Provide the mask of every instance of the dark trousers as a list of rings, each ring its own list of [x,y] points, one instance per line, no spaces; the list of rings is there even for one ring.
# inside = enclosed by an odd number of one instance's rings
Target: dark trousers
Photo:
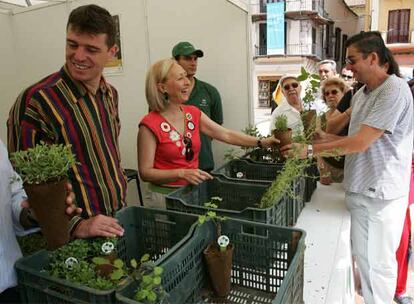
[[[0,294],[0,303],[21,303],[21,301],[19,291],[17,287],[13,287],[5,290],[1,293]]]

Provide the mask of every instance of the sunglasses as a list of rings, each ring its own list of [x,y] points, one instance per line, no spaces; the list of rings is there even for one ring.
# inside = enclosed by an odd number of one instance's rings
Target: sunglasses
[[[324,94],[324,96],[328,96],[332,94],[332,95],[336,95],[340,92],[338,90],[334,89],[330,91],[325,91]]]
[[[353,59],[351,59],[347,57],[346,59],[345,57],[345,63],[351,65],[353,65],[357,62]]]
[[[192,148],[192,141],[189,137],[185,136],[184,135],[183,142],[185,146],[185,155],[186,161],[190,161],[193,160],[194,156],[194,152]]]
[[[283,86],[283,89],[287,91],[290,90],[291,87],[294,89],[298,88],[299,84],[297,83],[290,83],[292,84],[287,84]]]
[[[347,75],[342,74],[342,76],[341,74],[342,78],[346,79],[350,79],[349,80],[353,78],[353,76]]]

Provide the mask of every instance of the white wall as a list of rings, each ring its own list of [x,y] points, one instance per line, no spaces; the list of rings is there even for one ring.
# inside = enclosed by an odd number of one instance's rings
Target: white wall
[[[0,48],[0,117],[0,138],[6,145],[7,139],[7,129],[6,124],[10,107],[16,97],[15,93],[18,87],[17,78],[18,80],[16,67],[17,65],[13,40],[12,37],[12,28],[11,23],[12,17],[8,15],[0,13],[0,40],[2,44]]]
[[[136,168],[136,137],[139,119],[147,112],[144,90],[145,73],[150,64],[157,60],[171,56],[171,49],[176,42],[186,40],[190,41],[198,48],[202,49],[206,55],[199,60],[198,77],[216,86],[222,96],[224,112],[224,126],[241,131],[248,123],[249,95],[249,51],[247,25],[248,19],[247,12],[226,0],[172,0],[168,1],[154,0],[125,0],[121,1],[97,0],[92,3],[106,7],[111,13],[120,15],[120,23],[124,70],[121,75],[108,76],[107,80],[118,89],[120,96],[120,115],[122,126],[120,145],[124,167]],[[12,16],[0,15],[0,37],[9,42],[0,48],[0,65],[1,113],[3,121],[0,130],[0,138],[6,140],[5,119],[18,93],[26,86],[59,69],[64,63],[65,28],[68,15],[73,8],[93,1],[80,0],[22,12]],[[215,142],[213,147],[217,164],[223,163],[224,146]]]

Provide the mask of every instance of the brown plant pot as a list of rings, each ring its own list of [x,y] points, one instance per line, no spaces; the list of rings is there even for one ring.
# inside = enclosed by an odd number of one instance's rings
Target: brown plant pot
[[[105,278],[109,279],[116,267],[111,264],[102,264],[100,265],[96,265],[95,268],[97,273],[101,276]]]
[[[308,111],[304,111],[301,115],[302,122],[304,127],[304,132],[307,138],[308,137],[315,132],[316,124],[316,110],[306,110]]]
[[[286,131],[273,130],[273,136],[280,141],[280,142],[279,146],[282,147],[288,144],[291,144],[292,142],[292,128],[291,130],[290,128]]]
[[[69,225],[69,217],[66,213],[66,206],[65,202],[66,198],[66,192],[65,185],[68,181],[66,179],[56,182],[51,182],[40,184],[25,184],[24,188],[28,196],[29,202],[35,214],[47,243],[47,249],[52,250],[56,249],[66,244],[69,240],[69,233],[68,229]]]
[[[214,291],[218,297],[225,297],[229,294],[231,287],[231,273],[233,252],[234,248],[233,244],[229,244],[226,251],[221,252],[218,245],[214,242],[211,242],[203,252],[206,262],[211,281]]]

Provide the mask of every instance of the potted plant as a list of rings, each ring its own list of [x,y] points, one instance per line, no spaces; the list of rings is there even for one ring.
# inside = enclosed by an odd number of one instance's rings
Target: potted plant
[[[302,100],[304,108],[301,116],[304,128],[305,135],[307,139],[310,139],[314,132],[316,127],[316,110],[311,109],[315,101],[316,97],[320,84],[320,77],[316,74],[312,74],[308,72],[302,66],[301,70],[301,74],[297,77],[298,81],[302,82],[302,83],[306,82],[305,95]]]
[[[274,128],[275,127],[272,131],[274,137],[280,141],[280,146],[282,146],[293,143],[292,142],[292,129],[288,127],[288,119],[286,115],[282,114],[276,117]]]
[[[69,218],[65,211],[66,207],[65,200],[67,195],[65,185],[67,182],[67,176],[69,168],[76,164],[75,157],[71,151],[71,146],[57,145],[48,145],[43,142],[33,148],[23,151],[14,152],[11,156],[11,160],[17,173],[19,174],[23,181],[24,187],[29,199],[30,205],[33,209],[47,243],[47,248],[51,250],[55,249],[65,244],[69,241],[69,233],[68,228],[69,222]]]
[[[210,220],[214,222],[216,228],[217,236],[216,240],[209,244],[203,252],[206,262],[213,289],[217,296],[223,298],[229,294],[231,287],[231,276],[232,262],[234,247],[227,236],[221,234],[221,221],[226,219],[223,217],[217,216],[216,212],[210,210],[204,215],[200,215],[198,221],[200,225]],[[204,203],[205,207],[216,209],[218,207],[218,203],[223,200],[219,197],[212,197],[209,203]]]

